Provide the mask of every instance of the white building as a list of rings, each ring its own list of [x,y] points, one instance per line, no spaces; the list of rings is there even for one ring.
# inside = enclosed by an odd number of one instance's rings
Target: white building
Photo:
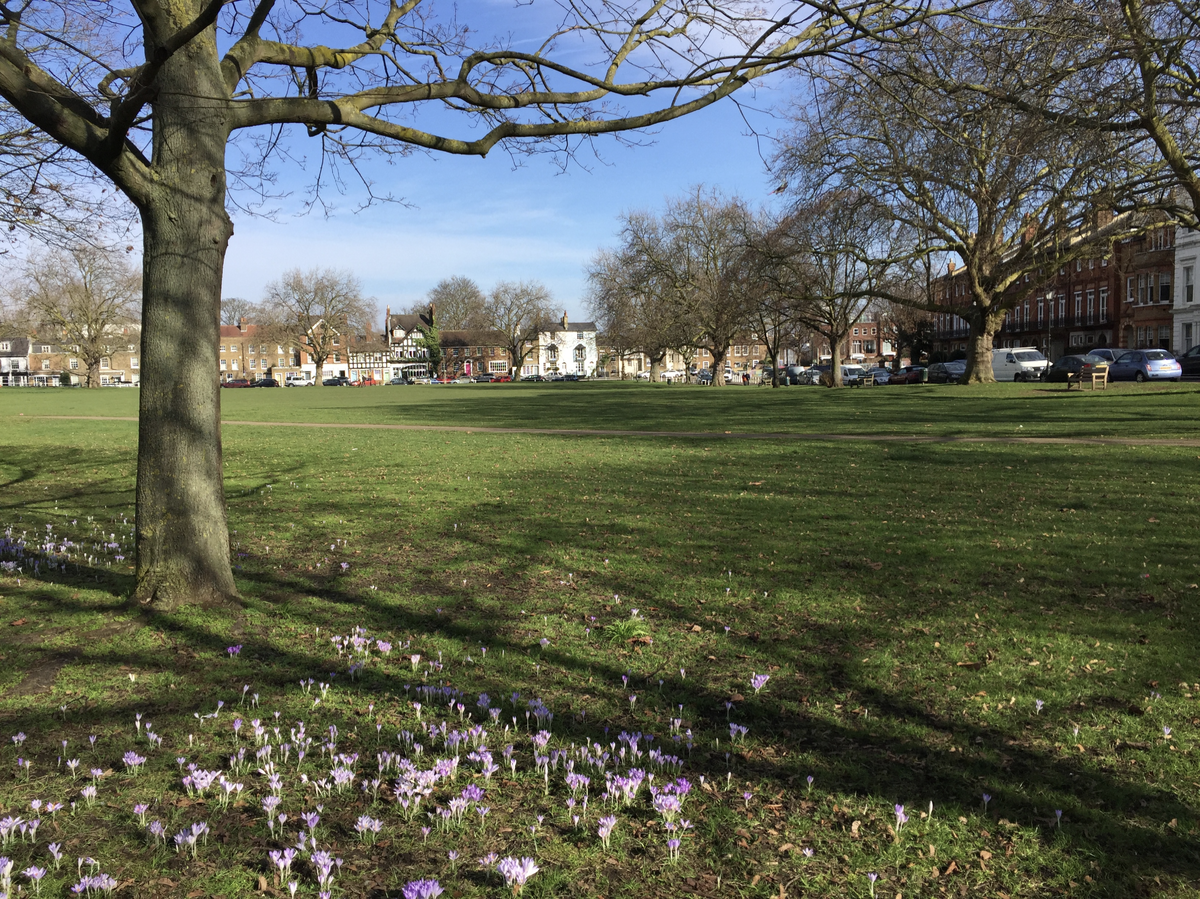
[[[570,323],[565,311],[560,322],[542,324],[539,328],[535,346],[526,358],[521,370],[521,376],[540,375],[547,377],[566,375],[595,376],[599,365],[599,354],[597,344],[597,328],[593,322]]]
[[[1180,227],[1176,231],[1174,313],[1174,335],[1173,347],[1180,354],[1200,343],[1200,298],[1197,294],[1197,273],[1200,262],[1200,231]]]

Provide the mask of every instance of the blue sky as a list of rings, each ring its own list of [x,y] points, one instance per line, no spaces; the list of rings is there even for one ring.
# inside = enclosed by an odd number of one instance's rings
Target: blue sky
[[[486,291],[499,280],[535,279],[549,287],[557,303],[578,321],[584,314],[585,266],[596,249],[616,243],[621,213],[637,209],[659,210],[665,198],[681,195],[700,182],[741,196],[755,206],[767,201],[772,186],[759,153],[770,153],[770,143],[745,135],[746,125],[732,103],[723,103],[663,127],[648,146],[624,147],[611,138],[598,138],[599,159],[585,147],[577,164],[563,168],[548,157],[532,156],[515,169],[509,155],[497,149],[487,159],[417,155],[371,168],[379,188],[405,200],[408,205],[382,204],[356,212],[361,195],[337,196],[337,209],[328,218],[318,210],[302,216],[284,210],[274,221],[238,215],[227,257],[223,295],[261,299],[264,285],[292,266],[351,268],[381,307],[401,308],[421,298],[442,278],[460,274],[474,279]],[[298,173],[288,172],[285,179],[301,198],[304,182]]]
[[[769,201],[772,187],[763,162],[774,150],[769,140],[750,135],[741,112],[728,100],[660,128],[654,135],[638,136],[650,146],[626,147],[611,137],[596,138],[597,155],[585,146],[564,171],[562,160],[544,156],[522,157],[519,166],[499,147],[487,159],[418,154],[387,164],[379,160],[368,169],[379,191],[407,201],[357,210],[364,196],[352,192],[337,198],[334,214],[298,214],[307,182],[298,167],[281,167],[281,189],[291,192],[274,220],[235,214],[235,233],[227,255],[223,295],[261,300],[266,283],[293,267],[334,267],[354,270],[380,307],[401,308],[421,299],[440,279],[460,274],[472,278],[486,291],[499,280],[534,279],[547,285],[559,306],[576,320],[585,317],[585,266],[598,248],[616,243],[621,213],[637,209],[660,210],[664,201],[702,183],[745,198],[754,207]],[[487,0],[471,8],[490,17],[495,28],[532,23],[531,31],[544,35],[553,4],[522,8]],[[742,94],[747,105],[766,108],[784,99],[780,88]],[[452,137],[474,137],[466,123],[440,118],[438,125]],[[755,129],[768,132],[782,123],[762,113],[752,119]],[[292,142],[293,150],[305,151],[303,136]]]

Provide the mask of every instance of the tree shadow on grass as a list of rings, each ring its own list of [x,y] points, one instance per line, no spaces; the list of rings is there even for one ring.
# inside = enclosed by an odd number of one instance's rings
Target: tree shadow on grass
[[[725,702],[752,665],[780,665],[766,693],[737,703],[734,720],[751,728],[749,749],[733,755],[734,775],[798,798],[810,773],[830,792],[856,795],[883,806],[931,800],[948,815],[967,813],[990,791],[995,815],[1070,843],[1079,854],[1097,859],[1092,895],[1118,897],[1143,892],[1155,876],[1200,881],[1195,809],[1172,792],[1113,766],[1112,754],[1078,753],[1025,730],[1025,721],[1012,715],[988,724],[922,692],[890,685],[859,659],[916,638],[907,624],[950,633],[962,625],[963,609],[950,603],[991,604],[1010,618],[1004,629],[1035,634],[1047,632],[1038,597],[1005,602],[995,594],[1017,586],[1017,571],[997,574],[986,555],[926,555],[909,570],[878,572],[864,558],[885,558],[856,526],[862,510],[840,509],[805,537],[780,530],[771,498],[727,502],[721,527],[680,534],[629,513],[604,523],[609,533],[599,540],[583,507],[550,517],[542,505],[517,507],[492,499],[464,498],[458,507],[429,513],[421,524],[428,536],[392,589],[370,590],[371,572],[300,571],[301,557],[281,560],[248,550],[240,575],[249,614],[147,613],[139,619],[145,630],[163,635],[163,652],[133,648],[126,635],[78,634],[69,663],[108,669],[162,670],[176,661],[181,678],[194,671],[204,687],[181,699],[164,692],[106,699],[72,715],[74,727],[129,721],[139,710],[179,726],[233,681],[252,680],[257,691],[283,690],[302,678],[344,667],[325,641],[281,640],[273,630],[284,621],[304,633],[347,633],[355,625],[373,634],[411,636],[422,646],[486,647],[521,662],[459,670],[453,679],[500,697],[513,689],[544,697],[556,712],[555,732],[568,739],[608,742],[619,730],[660,730],[670,702],[654,699],[653,679],[668,675],[667,697],[685,702],[689,726],[702,736],[687,765],[687,773],[720,780],[728,769],[724,750],[708,747],[708,738],[727,729]],[[539,618],[553,614],[583,623],[592,612],[612,624],[627,613],[606,598],[616,595],[653,603],[652,624],[659,648],[560,641],[538,648]],[[94,602],[73,601],[69,591],[101,584],[120,593],[129,578],[86,566],[42,574],[54,591],[21,593],[21,602],[67,621],[95,614]],[[669,489],[689,496],[713,490],[712,459],[706,456],[692,471],[648,476],[623,460],[608,461],[600,478],[620,485],[642,477],[633,506],[646,510]],[[1120,640],[1121,597],[1114,595],[1098,614],[1097,600],[1057,588],[1054,620],[1075,616],[1079,633]],[[417,676],[394,661],[337,683],[361,705],[384,696],[403,704]],[[719,634],[720,622],[701,617],[713,609],[737,625],[723,644],[709,643],[685,681],[669,676],[672,643],[684,644],[694,627]],[[924,462],[934,483],[940,471],[958,472],[963,492],[974,489],[965,475],[977,457],[969,453],[930,457],[913,453],[891,458],[888,464]],[[24,703],[2,715],[11,729],[43,734],[59,726],[54,709]],[[893,579],[934,581],[950,576],[970,586],[994,578],[984,596],[967,586],[942,598],[896,591]],[[633,564],[603,567],[594,560],[615,537],[628,537],[622,558],[640,555],[664,569],[657,574]],[[803,596],[827,592],[839,600],[798,615],[792,582],[810,581]],[[632,669],[643,706],[658,701],[651,716],[623,706],[621,679]],[[784,499],[831,506],[843,496],[810,483]],[[57,651],[9,639],[2,652],[38,664]],[[341,497],[328,510],[349,519],[371,513],[371,502]],[[792,541],[802,544],[775,571],[756,555]],[[1130,662],[1129,680],[1145,682],[1159,675],[1158,662],[1148,658]],[[730,557],[737,559],[737,595],[721,600],[721,574]],[[572,494],[567,467],[543,467],[540,476]],[[241,656],[224,670],[213,664],[233,642],[242,644]],[[937,688],[945,684],[950,661],[927,675]],[[504,520],[503,532],[455,524]],[[1055,808],[1064,809],[1064,838],[1050,825]],[[1047,515],[1059,499],[1051,489],[1036,510]],[[1058,548],[1066,558],[1081,550],[1065,536]],[[1098,687],[1079,698],[1093,704],[1104,698]],[[1129,537],[1137,551],[1157,535]],[[546,674],[539,680],[520,677],[536,665]],[[579,562],[568,581],[564,554]],[[1047,459],[1040,469],[1072,463]],[[747,461],[769,466],[771,455]],[[841,715],[828,710],[840,698]]]

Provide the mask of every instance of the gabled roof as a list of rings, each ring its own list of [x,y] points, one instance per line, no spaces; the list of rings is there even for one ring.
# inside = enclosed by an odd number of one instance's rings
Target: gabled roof
[[[509,344],[506,335],[502,332],[494,330],[468,329],[462,330],[439,331],[439,342],[441,346],[486,346],[505,347]]]
[[[539,333],[548,333],[553,334],[561,332],[575,332],[598,331],[597,325],[593,322],[570,322],[564,327],[562,321],[555,321],[553,322],[543,322],[538,325],[538,329]]]
[[[0,336],[0,342],[6,342],[10,344],[10,349],[1,353],[0,354],[9,357],[23,357],[27,356],[30,350],[31,339],[27,337],[20,337]]]
[[[388,317],[386,325],[388,333],[394,330],[398,329],[407,333],[411,333],[421,327],[431,327],[433,323],[428,313],[420,314],[393,314]]]

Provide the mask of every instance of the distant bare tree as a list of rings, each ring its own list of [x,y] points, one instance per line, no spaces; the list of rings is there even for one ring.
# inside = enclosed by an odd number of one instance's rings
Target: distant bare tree
[[[715,385],[724,385],[723,372],[726,355],[734,338],[748,330],[751,320],[745,279],[740,277],[738,269],[749,214],[741,200],[727,198],[718,192],[697,187],[686,197],[670,201],[661,217],[641,212],[625,216],[622,237],[622,253],[636,268],[640,283],[671,311],[667,318],[672,328],[688,328],[692,337],[711,352]]]
[[[1128,216],[1096,228],[1096,207],[1112,207],[1111,187],[1127,160],[1130,141],[1106,132],[1083,132],[1024,112],[1001,100],[964,87],[972,83],[1015,84],[1056,62],[1046,54],[1031,53],[1022,61],[1006,60],[1003,44],[990,29],[965,20],[914,28],[907,40],[840,57],[837,63],[811,68],[812,96],[797,113],[797,125],[777,165],[801,203],[832,190],[871,193],[911,239],[909,248],[897,247],[898,257],[930,275],[928,290],[902,290],[887,298],[961,316],[970,326],[967,382],[992,381],[992,341],[1010,307],[1044,288],[1050,272],[1072,259],[1105,254],[1108,243],[1125,235],[1139,220]],[[932,291],[932,275],[945,260],[961,260],[955,294]]]
[[[352,342],[361,335],[372,334],[374,305],[363,297],[361,284],[356,276],[347,271],[328,269],[291,269],[267,286],[263,305],[274,327],[291,336],[291,341],[301,346],[303,351],[311,355],[316,367],[316,384],[321,385],[325,363],[337,353],[346,353]]]
[[[841,387],[842,345],[875,298],[892,288],[900,231],[884,206],[862,192],[831,191],[793,209],[762,237],[754,248],[760,263],[755,267],[767,291],[778,294],[780,303],[790,302],[792,319],[827,339],[831,350],[831,386]]]
[[[244,318],[250,321],[254,321],[259,312],[257,305],[251,301],[240,297],[230,297],[221,299],[221,324],[235,326]]]
[[[406,311],[411,314],[425,314],[430,304],[435,306],[436,328],[448,330],[470,330],[484,327],[486,297],[474,280],[463,276],[454,276],[442,280],[428,292],[426,301],[412,304]]]
[[[496,332],[503,337],[508,351],[514,379],[518,377],[525,359],[533,349],[539,326],[553,317],[552,297],[546,286],[534,281],[503,281],[498,283],[488,296],[483,312],[482,327]]]
[[[106,250],[85,244],[29,259],[19,284],[28,320],[50,330],[55,341],[74,347],[86,369],[86,387],[99,387],[100,364],[123,327],[137,321],[140,311],[141,283],[140,274],[120,251]]]

